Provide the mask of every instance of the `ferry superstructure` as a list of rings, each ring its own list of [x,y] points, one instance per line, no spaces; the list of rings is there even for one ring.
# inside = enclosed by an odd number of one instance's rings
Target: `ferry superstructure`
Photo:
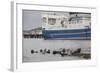
[[[46,39],[73,39],[77,40],[77,39],[81,40],[80,39],[84,40],[87,39],[85,40],[90,40],[91,38],[91,14],[89,13],[85,13],[69,12],[65,13],[49,12],[44,12],[46,13],[42,13],[42,27],[43,31],[42,29],[42,34],[45,40]]]

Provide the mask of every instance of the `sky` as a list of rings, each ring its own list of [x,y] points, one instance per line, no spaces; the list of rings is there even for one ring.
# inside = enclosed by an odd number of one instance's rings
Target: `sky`
[[[41,11],[38,11],[34,10],[36,11],[32,10],[23,10],[23,17],[22,15],[23,19],[23,30],[28,30],[36,28],[40,26],[41,26]]]

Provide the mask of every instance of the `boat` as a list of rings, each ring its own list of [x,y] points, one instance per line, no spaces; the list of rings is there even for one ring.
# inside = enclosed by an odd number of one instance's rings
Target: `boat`
[[[82,13],[78,12],[80,13],[74,12],[61,13],[53,12],[46,12],[48,13],[43,13],[42,16],[42,21],[43,19],[42,24],[42,34],[45,40],[69,40],[67,39],[72,40],[90,40],[91,38],[91,14],[89,13]]]

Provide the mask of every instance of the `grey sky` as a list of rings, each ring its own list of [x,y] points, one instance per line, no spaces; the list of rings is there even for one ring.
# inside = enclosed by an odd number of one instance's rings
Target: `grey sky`
[[[28,30],[36,28],[40,26],[41,26],[41,11],[27,10],[23,10],[23,30]]]

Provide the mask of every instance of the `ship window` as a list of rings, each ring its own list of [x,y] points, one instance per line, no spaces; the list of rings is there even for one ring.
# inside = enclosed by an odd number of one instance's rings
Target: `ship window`
[[[76,23],[79,23],[80,19],[77,19]]]
[[[48,24],[53,25],[57,24],[56,23],[56,19],[52,18],[48,18]]]
[[[43,23],[46,23],[46,17],[43,17]]]

